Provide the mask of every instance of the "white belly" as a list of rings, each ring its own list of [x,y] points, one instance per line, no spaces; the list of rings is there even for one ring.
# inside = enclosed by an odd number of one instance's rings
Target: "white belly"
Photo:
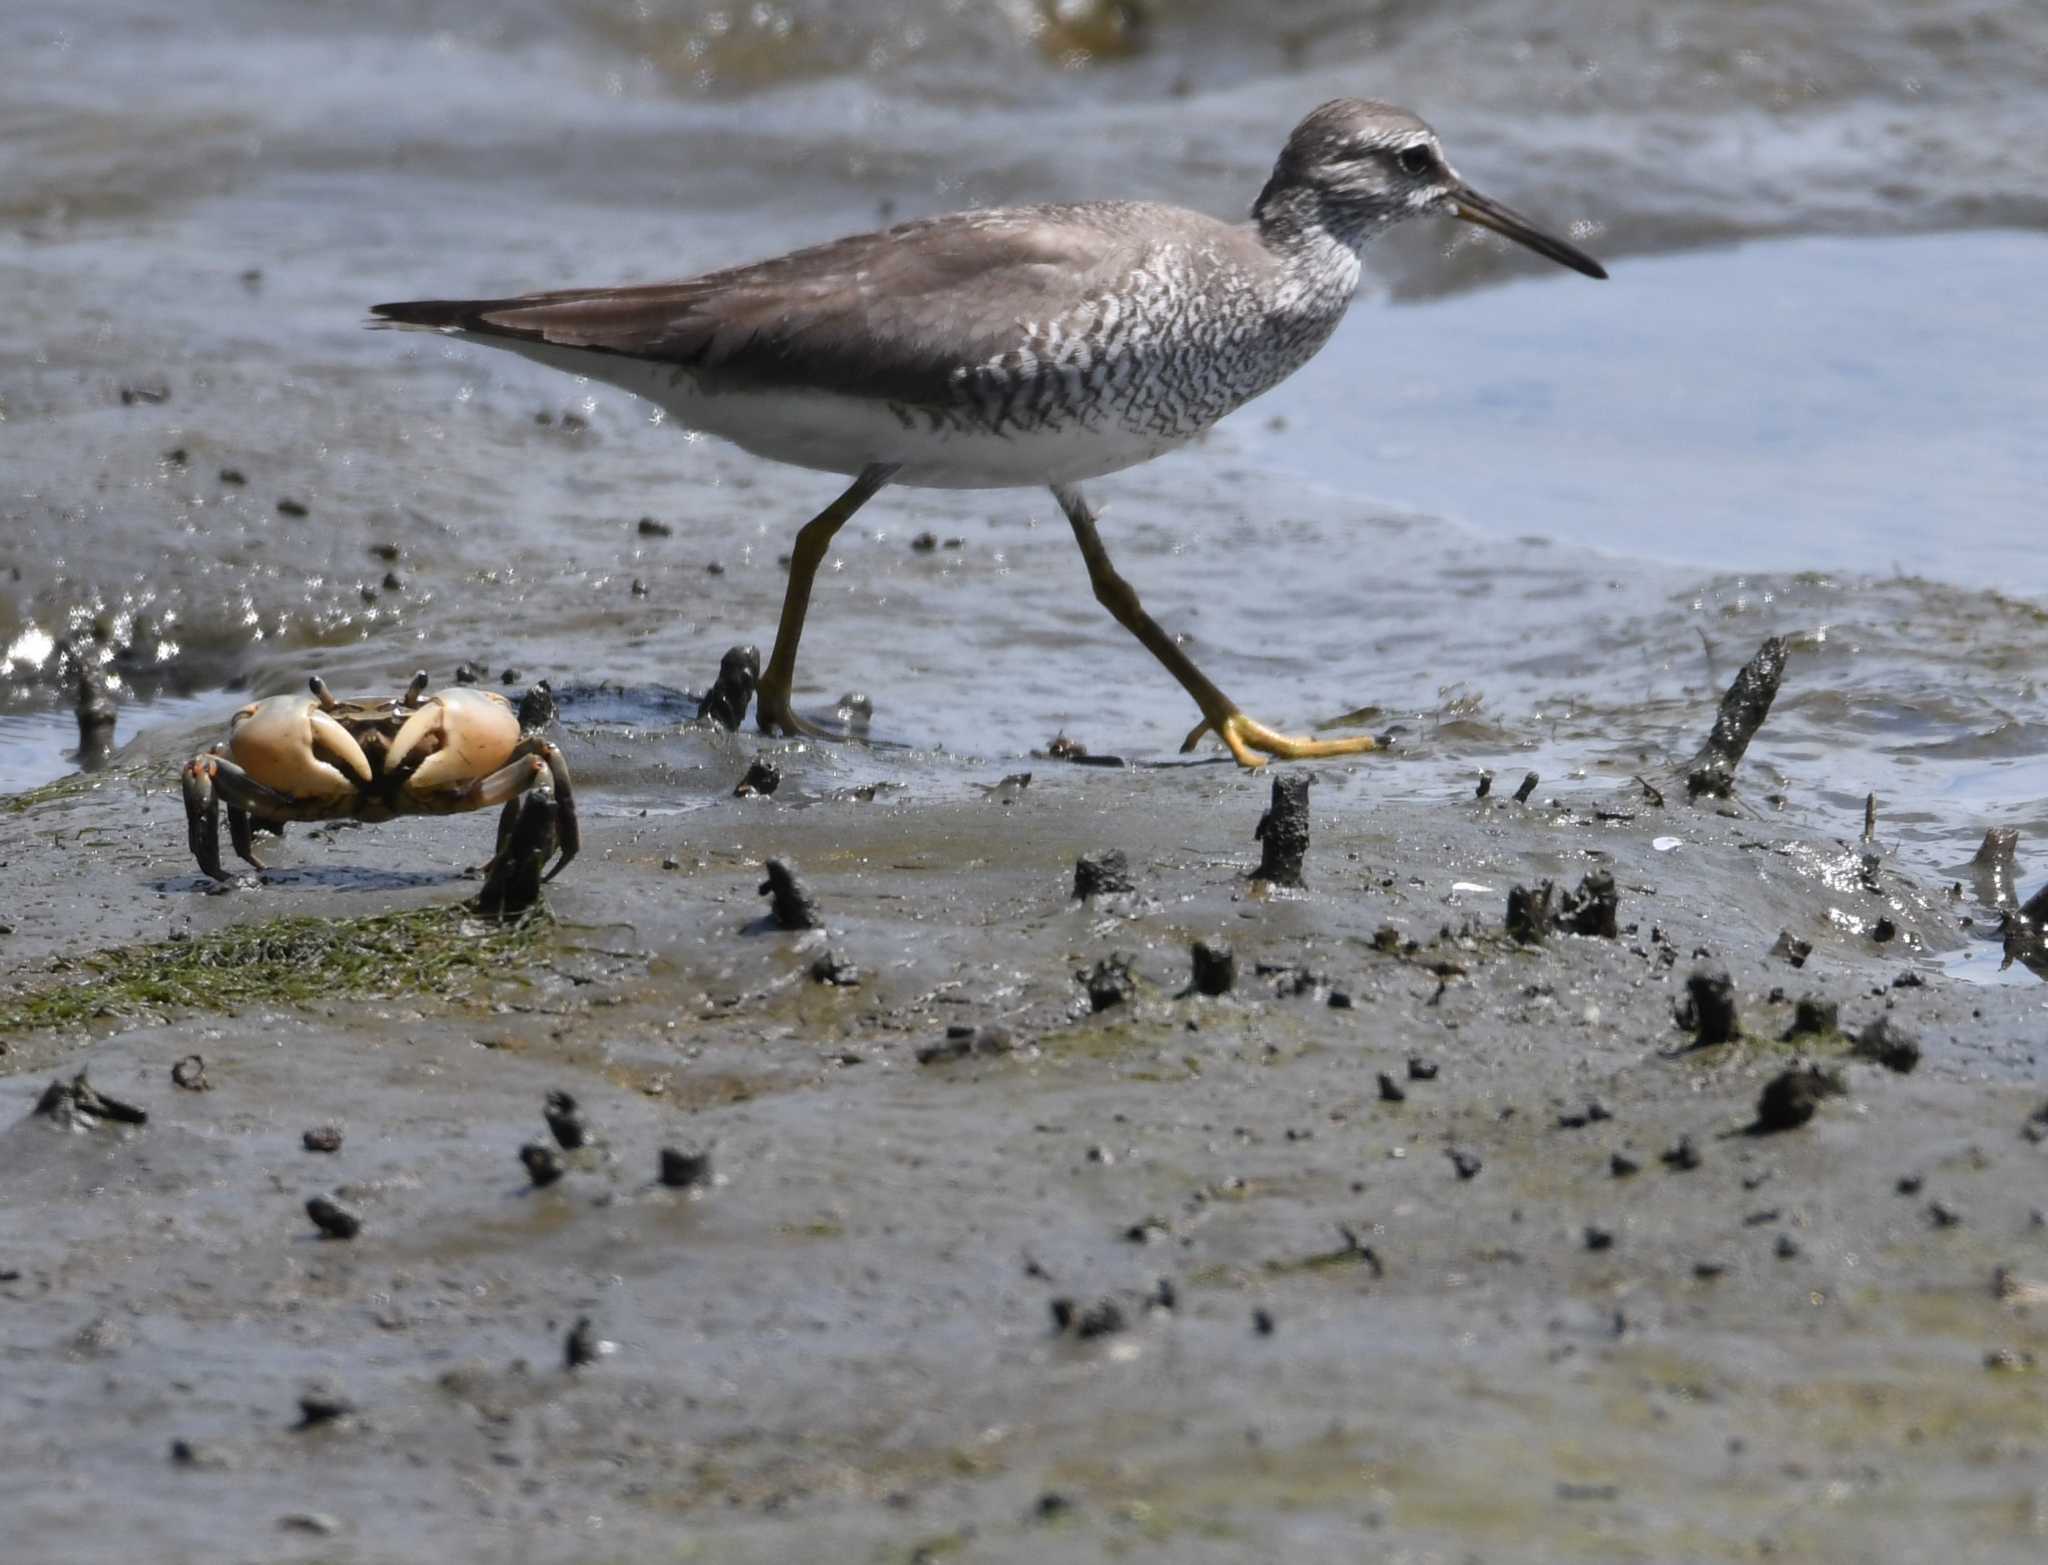
[[[1180,438],[1138,434],[1104,423],[1097,431],[1077,426],[1007,435],[939,426],[885,401],[795,390],[705,393],[688,371],[638,359],[458,332],[467,340],[520,355],[576,375],[614,385],[659,406],[684,427],[723,438],[758,456],[791,465],[850,476],[878,463],[899,467],[892,483],[929,488],[1000,488],[1075,483],[1137,465],[1186,442]]]

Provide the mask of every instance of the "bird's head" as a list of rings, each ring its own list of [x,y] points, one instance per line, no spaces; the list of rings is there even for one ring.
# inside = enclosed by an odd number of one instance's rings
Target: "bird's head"
[[[1294,129],[1253,212],[1267,232],[1315,227],[1356,249],[1386,227],[1409,218],[1432,213],[1447,215],[1493,230],[1559,263],[1597,279],[1607,275],[1599,263],[1576,247],[1545,232],[1509,208],[1473,190],[1445,160],[1438,137],[1423,120],[1399,108],[1373,101],[1342,99],[1318,107]]]

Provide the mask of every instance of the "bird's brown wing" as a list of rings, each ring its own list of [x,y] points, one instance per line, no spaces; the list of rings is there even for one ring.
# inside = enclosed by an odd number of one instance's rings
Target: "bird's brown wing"
[[[383,322],[449,329],[676,364],[735,389],[797,386],[915,402],[943,401],[958,372],[1028,350],[1050,327],[1084,314],[1147,254],[1135,208],[1108,202],[1091,206],[996,209],[925,220],[811,247],[778,258],[667,284],[555,291],[502,299],[417,301],[374,306]],[[1224,230],[1213,220],[1175,211],[1186,224]]]

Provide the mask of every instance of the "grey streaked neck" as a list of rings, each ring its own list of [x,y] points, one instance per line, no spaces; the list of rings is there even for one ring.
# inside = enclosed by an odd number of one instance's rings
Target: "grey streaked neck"
[[[1330,202],[1321,192],[1276,170],[1253,204],[1252,219],[1264,244],[1279,256],[1303,260],[1334,245],[1355,254],[1390,223],[1390,218],[1355,205]]]

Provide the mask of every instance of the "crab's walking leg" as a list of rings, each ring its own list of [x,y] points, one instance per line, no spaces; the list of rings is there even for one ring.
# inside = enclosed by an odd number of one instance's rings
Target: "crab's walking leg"
[[[544,878],[551,881],[581,850],[572,785],[566,763],[558,747],[544,738],[529,736],[516,747],[513,759],[498,770],[447,794],[441,808],[451,812],[483,808],[512,802],[544,778],[551,784],[554,796],[560,856]],[[514,814],[509,811],[500,819],[498,847],[502,853]],[[485,868],[487,872],[497,861],[497,854]]]
[[[228,808],[231,837],[238,855],[259,870],[267,868],[253,853],[253,824],[261,823],[267,826],[293,819],[323,819],[321,811],[259,782],[226,757],[215,754],[197,758],[192,766],[205,765],[214,793]],[[331,815],[337,812],[329,808],[324,814]]]
[[[249,812],[230,803],[227,810],[230,840],[237,855],[259,869],[268,869],[266,865],[256,858],[253,839],[253,821]]]
[[[217,758],[207,753],[193,758],[184,768],[181,781],[188,826],[188,846],[203,873],[216,881],[227,883],[232,879],[219,860],[219,798],[213,786]]]

